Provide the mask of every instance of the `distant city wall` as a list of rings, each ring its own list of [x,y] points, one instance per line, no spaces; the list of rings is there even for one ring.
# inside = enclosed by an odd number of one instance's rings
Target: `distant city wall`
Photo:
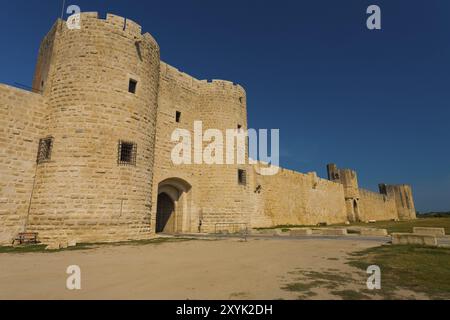
[[[361,220],[364,221],[375,220],[380,221],[398,219],[398,215],[396,207],[395,199],[387,196],[360,188],[359,190],[360,200]]]
[[[272,225],[315,225],[319,223],[326,223],[330,224],[339,223],[343,223],[347,221],[346,210],[344,198],[344,190],[343,185],[319,178],[315,173],[304,174],[282,168],[276,176],[264,176],[258,175],[256,179],[261,186],[261,192],[257,197],[257,201],[262,201],[263,214],[269,218]]]

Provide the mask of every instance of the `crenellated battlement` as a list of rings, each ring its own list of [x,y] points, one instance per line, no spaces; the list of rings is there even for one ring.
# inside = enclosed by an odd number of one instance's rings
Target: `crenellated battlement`
[[[138,35],[142,35],[142,27],[137,23],[132,20],[123,17],[108,13],[106,14],[106,18],[100,18],[98,12],[82,12],[80,14],[81,18],[81,22],[88,20],[94,19],[101,20],[106,22],[110,25],[113,26],[119,30],[126,31],[130,33]]]
[[[162,77],[175,81],[182,86],[189,89],[199,90],[199,93],[216,89],[220,90],[224,90],[245,96],[245,90],[240,84],[236,84],[231,81],[215,79],[211,80],[200,80],[162,61],[161,62],[160,70]]]
[[[225,89],[230,90],[244,91],[243,87],[238,84],[233,83],[235,82],[224,80],[218,79],[214,79],[210,81],[207,83],[217,88]]]
[[[183,72],[176,68],[162,61],[161,60],[160,67],[160,72],[162,77],[176,82],[183,87],[197,90],[201,89],[203,85],[206,81],[199,80],[192,76],[188,74]]]
[[[137,39],[143,39],[155,45],[159,48],[159,46],[157,42],[151,34],[147,32],[143,33],[141,25],[130,19],[109,13],[107,13],[105,18],[100,18],[98,12],[80,12],[81,24],[82,29],[83,27],[83,22],[89,22],[95,20],[104,22],[108,26],[117,31],[121,32]]]

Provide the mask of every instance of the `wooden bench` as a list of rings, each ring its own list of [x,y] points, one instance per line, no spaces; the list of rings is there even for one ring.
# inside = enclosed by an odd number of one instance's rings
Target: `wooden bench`
[[[38,243],[37,239],[38,233],[33,233],[29,232],[31,233],[19,233],[17,237],[14,240],[13,244],[15,244],[17,242],[20,244],[34,244]]]

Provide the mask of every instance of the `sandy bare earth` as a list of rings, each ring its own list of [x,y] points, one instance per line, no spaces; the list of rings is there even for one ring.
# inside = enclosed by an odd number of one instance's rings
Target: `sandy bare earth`
[[[363,281],[366,274],[345,264],[348,253],[379,245],[382,243],[357,240],[331,240],[309,239],[301,240],[253,239],[246,242],[235,240],[202,240],[133,246],[129,245],[101,247],[89,250],[51,253],[0,254],[0,299],[298,299],[298,293],[280,289],[292,280],[292,272],[299,268],[318,271],[338,270],[344,273],[350,273]],[[69,265],[80,265],[82,289],[78,291],[66,290],[66,270]],[[332,298],[325,290],[319,290],[315,299]]]

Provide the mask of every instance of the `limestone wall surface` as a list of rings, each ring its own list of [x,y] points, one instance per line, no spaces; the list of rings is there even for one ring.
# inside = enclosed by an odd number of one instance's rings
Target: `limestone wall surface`
[[[412,187],[408,185],[386,185],[387,190],[387,194],[395,199],[399,220],[407,220],[416,219],[416,212],[412,190]]]
[[[329,224],[338,223],[343,223],[347,221],[346,209],[344,197],[344,189],[342,184],[335,183],[324,179],[318,178],[315,173],[305,174],[300,173],[289,170],[282,169],[276,176],[258,176],[257,179],[262,186],[258,201],[263,202],[263,213],[270,218],[272,225],[315,225],[319,223],[325,222]]]
[[[218,224],[237,223],[248,223],[250,215],[254,209],[254,203],[251,197],[252,183],[250,168],[247,164],[226,164],[226,156],[224,152],[221,157],[223,164],[209,163],[202,157],[204,151],[213,140],[203,140],[203,136],[195,137],[194,132],[194,122],[201,122],[200,132],[201,136],[209,129],[219,130],[223,137],[222,142],[218,144],[222,149],[226,147],[226,130],[236,130],[239,126],[244,131],[247,127],[247,121],[245,92],[243,88],[230,82],[218,80],[209,81],[196,79],[167,64],[162,62],[161,67],[158,107],[158,116],[154,170],[155,174],[153,186],[153,211],[152,216],[156,218],[156,208],[158,191],[160,184],[168,179],[181,179],[191,187],[187,196],[190,201],[183,203],[190,217],[185,219],[181,231],[196,231],[201,223],[202,230],[207,232],[214,231]],[[191,139],[189,145],[191,164],[174,164],[171,158],[172,150],[178,142],[171,139],[173,132],[179,128],[188,131]],[[247,177],[245,186],[238,183],[238,169],[245,170]],[[196,152],[195,145],[198,140],[201,147]],[[247,163],[248,156],[245,152],[244,162]]]
[[[200,105],[200,94],[201,82],[181,72],[165,63],[161,62],[160,67],[160,83],[158,101],[157,124],[155,146],[154,173],[152,190],[152,232],[156,225],[158,194],[165,190],[160,190],[160,184],[167,180],[174,179],[181,180],[190,187],[181,204],[184,210],[177,214],[183,216],[184,220],[178,227],[176,231],[181,232],[192,232],[198,230],[201,210],[200,203],[200,179],[201,171],[199,166],[185,164],[175,165],[172,161],[171,154],[173,149],[178,142],[172,142],[172,134],[177,129],[182,129],[187,130],[192,138],[194,121],[198,120],[198,109]],[[186,149],[191,149],[193,144],[189,145],[186,141]],[[179,122],[176,122],[177,112],[179,112]],[[191,159],[193,159],[193,154],[191,154]],[[177,190],[177,185],[173,187]],[[172,199],[178,202],[178,199]]]
[[[30,199],[33,189],[36,166],[36,159],[39,140],[43,136],[46,106],[41,95],[0,84],[0,211],[0,244],[9,243],[16,234],[24,230],[30,204]]]
[[[367,190],[359,188],[360,202],[359,201],[360,208],[360,217],[362,221],[376,220],[379,221],[398,219],[398,215],[394,198]]]

